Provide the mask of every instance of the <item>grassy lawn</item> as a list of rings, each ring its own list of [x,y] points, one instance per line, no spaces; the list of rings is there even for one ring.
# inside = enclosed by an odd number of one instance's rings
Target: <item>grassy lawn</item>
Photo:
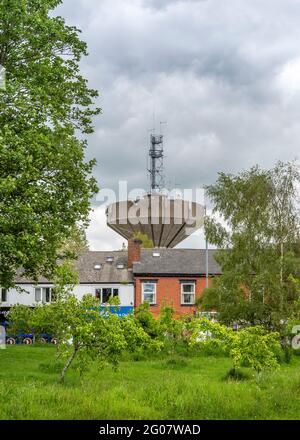
[[[58,373],[55,358],[55,348],[51,346],[14,346],[0,351],[0,419],[300,419],[300,358],[294,358],[291,364],[282,366],[279,371],[272,373],[264,373],[259,378],[249,371],[251,375],[249,380],[238,382],[224,380],[224,376],[231,366],[230,359],[215,357],[204,357],[190,358],[174,364],[167,359],[122,362],[117,373],[109,367],[101,368],[94,363],[86,374],[81,378],[75,370],[70,371],[63,386],[57,383]]]

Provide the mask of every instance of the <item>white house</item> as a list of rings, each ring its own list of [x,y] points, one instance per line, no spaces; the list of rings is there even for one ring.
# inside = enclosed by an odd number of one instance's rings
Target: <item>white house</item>
[[[122,307],[134,307],[134,283],[132,271],[128,266],[127,251],[88,251],[81,254],[75,262],[75,266],[79,275],[79,284],[74,287],[74,293],[79,299],[86,294],[90,294],[100,299],[101,304],[105,304],[111,295],[118,296]],[[6,313],[14,304],[23,304],[33,307],[38,304],[45,303],[49,303],[54,299],[52,289],[54,284],[44,278],[40,278],[37,284],[20,277],[15,281],[18,286],[26,291],[21,293],[16,288],[10,289],[0,289],[0,320],[3,320]]]

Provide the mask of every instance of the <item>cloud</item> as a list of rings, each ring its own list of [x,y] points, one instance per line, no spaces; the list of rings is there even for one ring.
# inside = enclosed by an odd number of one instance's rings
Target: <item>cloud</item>
[[[89,243],[89,248],[94,251],[97,250],[115,250],[122,249],[122,245],[125,240],[116,233],[111,229],[106,226],[106,220],[105,207],[97,207],[92,209],[90,213],[90,225],[87,231],[87,239]]]
[[[285,97],[291,98],[300,93],[300,57],[287,62],[283,67],[280,73],[277,78],[277,83],[281,91]]]
[[[299,44],[300,32],[299,20],[300,4],[298,0],[233,0],[229,1],[211,0],[204,1],[130,0],[66,0],[58,12],[66,18],[67,22],[82,29],[82,37],[88,44],[90,56],[82,61],[81,69],[91,85],[100,91],[99,105],[103,108],[103,114],[95,122],[95,134],[89,138],[87,157],[96,157],[98,164],[94,172],[100,187],[117,188],[119,180],[128,180],[130,188],[139,187],[147,189],[147,154],[149,146],[149,131],[153,126],[153,109],[156,115],[156,129],[160,128],[159,121],[168,121],[162,127],[165,138],[165,164],[167,180],[172,188],[175,184],[183,188],[194,188],[204,183],[215,182],[218,171],[237,172],[258,163],[262,166],[271,167],[277,159],[288,160],[298,156],[300,129],[298,114],[300,110],[299,90],[300,58]],[[100,248],[117,245],[103,221],[93,231],[91,240]]]

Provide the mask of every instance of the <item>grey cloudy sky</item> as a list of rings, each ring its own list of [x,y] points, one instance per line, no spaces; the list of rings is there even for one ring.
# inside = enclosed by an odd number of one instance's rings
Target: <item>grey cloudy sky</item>
[[[218,171],[235,172],[258,163],[269,168],[279,159],[286,160],[297,158],[299,150],[300,125],[300,0],[64,0],[64,4],[56,11],[66,18],[68,24],[77,25],[82,31],[82,37],[88,44],[90,56],[82,61],[82,71],[92,86],[100,91],[99,103],[104,113],[95,121],[96,129],[94,135],[89,138],[88,157],[96,157],[98,161],[95,171],[100,187],[116,188],[119,180],[128,180],[130,188],[139,187],[147,189],[146,160],[149,132],[153,125],[153,109],[155,109],[158,130],[160,121],[168,121],[164,126],[166,158],[165,162],[167,179],[171,186],[178,185],[183,188],[195,188],[202,184],[215,181]],[[105,227],[104,210],[98,207],[91,215],[92,221],[88,236],[92,249],[109,249],[119,247],[123,240]],[[184,245],[197,247],[202,240],[197,236],[186,241]]]

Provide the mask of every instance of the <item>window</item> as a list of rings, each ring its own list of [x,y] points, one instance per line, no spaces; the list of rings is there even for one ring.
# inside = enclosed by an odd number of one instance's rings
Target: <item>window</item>
[[[40,302],[42,298],[41,292],[41,288],[35,288],[35,300],[36,302]]]
[[[95,270],[100,270],[101,268],[101,264],[95,264],[94,267]]]
[[[111,296],[116,297],[119,295],[119,289],[117,288],[99,288],[95,290],[95,297],[101,300],[101,303],[108,303],[109,300]]]
[[[7,289],[2,288],[1,291],[1,302],[5,303],[6,302],[8,301]]]
[[[50,287],[36,287],[35,290],[35,302],[39,302],[48,303],[52,302],[52,288]],[[53,295],[53,300],[56,300],[56,295]]]
[[[45,303],[50,303],[51,301],[51,289],[48,287],[44,288],[41,288],[41,294],[42,302]]]
[[[195,302],[195,283],[182,283],[181,286],[181,302],[183,305],[188,304],[194,304]]]
[[[43,302],[48,303],[52,302],[51,301],[51,288],[47,287],[45,288],[43,288]]]
[[[96,288],[95,293],[96,298],[100,300],[101,298],[101,289],[97,289]]]
[[[144,282],[142,285],[142,302],[147,302],[150,304],[156,304],[156,283],[150,282]]]

